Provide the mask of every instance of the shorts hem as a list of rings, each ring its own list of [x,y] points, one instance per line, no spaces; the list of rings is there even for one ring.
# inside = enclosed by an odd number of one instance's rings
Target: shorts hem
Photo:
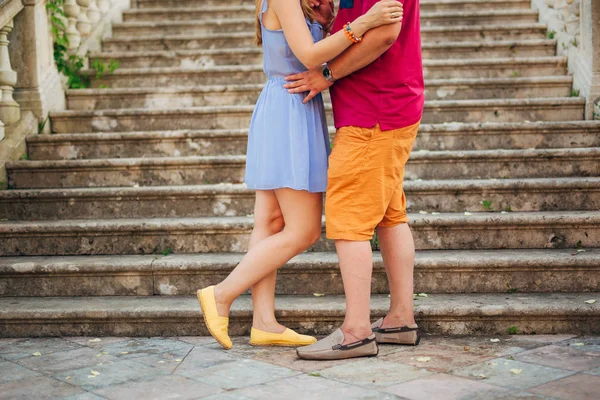
[[[369,241],[372,239],[373,235],[369,236],[367,235],[363,235],[355,233],[348,232],[346,233],[340,233],[332,234],[326,233],[326,238],[330,240],[341,240],[357,242],[364,242]]]

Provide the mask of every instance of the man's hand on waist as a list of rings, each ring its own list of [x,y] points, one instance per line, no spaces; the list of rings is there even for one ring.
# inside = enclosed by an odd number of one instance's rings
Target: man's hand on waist
[[[309,92],[302,103],[307,103],[320,93],[334,84],[324,78],[321,67],[304,72],[288,76],[284,79],[290,83],[285,84],[284,86],[290,94],[295,94]]]

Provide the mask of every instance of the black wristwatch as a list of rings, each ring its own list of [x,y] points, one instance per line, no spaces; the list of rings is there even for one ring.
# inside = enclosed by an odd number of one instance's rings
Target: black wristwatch
[[[335,83],[335,79],[333,76],[332,72],[327,63],[324,63],[322,67],[322,73],[324,78],[328,81],[333,83],[334,81]]]

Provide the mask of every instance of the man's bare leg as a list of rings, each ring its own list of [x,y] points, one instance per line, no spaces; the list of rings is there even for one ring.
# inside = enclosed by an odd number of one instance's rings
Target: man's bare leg
[[[345,339],[343,344],[352,343],[364,339],[372,334],[370,319],[370,305],[371,285],[372,267],[373,269],[371,244],[367,241],[354,241],[336,240],[336,247],[344,286],[346,301],[346,312],[345,319],[341,327]]]
[[[415,250],[413,237],[408,224],[401,224],[393,227],[378,227],[377,231],[385,268],[387,274],[391,296],[390,310],[383,322],[382,328],[387,328],[404,326],[414,324],[414,302],[413,298],[414,288],[414,280],[413,276],[414,268]]]

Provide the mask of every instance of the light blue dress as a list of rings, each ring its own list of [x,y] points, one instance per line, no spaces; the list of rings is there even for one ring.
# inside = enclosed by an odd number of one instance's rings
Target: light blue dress
[[[284,76],[305,71],[303,64],[295,57],[286,40],[282,30],[275,31],[267,29],[263,24],[262,29],[264,60],[264,71],[268,79],[257,102],[251,122],[248,141],[245,182],[249,188],[257,190],[270,190],[280,188],[288,188],[313,192],[326,192],[327,180],[328,157],[330,149],[327,125],[322,96],[318,95],[307,104],[303,104],[304,94],[289,94],[283,86],[286,82]],[[322,25],[306,20],[315,41],[321,40],[323,36]],[[268,8],[267,0],[264,0],[260,20]]]

